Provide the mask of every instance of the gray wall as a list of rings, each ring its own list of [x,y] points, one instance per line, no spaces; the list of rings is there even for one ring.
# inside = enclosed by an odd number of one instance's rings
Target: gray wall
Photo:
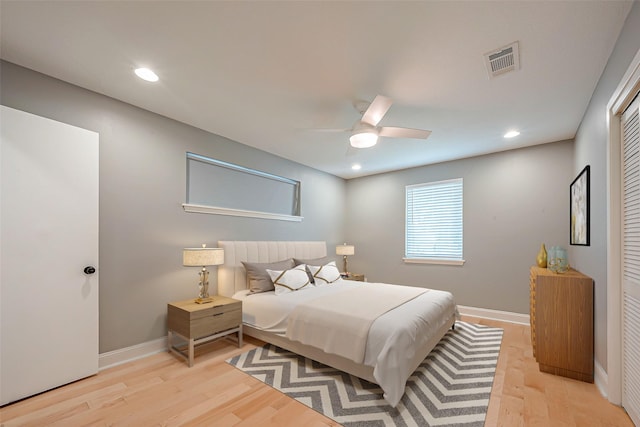
[[[570,263],[595,279],[596,359],[606,369],[606,138],[605,105],[640,45],[640,6],[636,1],[597,88],[576,137],[575,150],[569,141],[351,180],[345,184],[343,180],[40,74],[3,61],[0,65],[0,104],[100,132],[100,352],[106,352],[164,336],[166,303],[195,295],[197,273],[181,266],[181,248],[202,243],[214,244],[219,239],[258,239],[327,240],[330,253],[332,245],[345,240],[356,245],[356,255],[350,258],[350,271],[366,273],[369,279],[451,290],[460,304],[528,314],[528,267],[534,263],[540,243],[568,246],[568,185],[585,164],[591,164],[591,247],[570,247]],[[185,196],[185,151],[190,151],[302,181],[302,223],[296,223],[184,213],[180,206]],[[461,267],[404,264],[404,185],[463,176],[464,180],[465,265]],[[313,194],[323,194],[336,209],[327,211]]]
[[[534,264],[540,244],[568,246],[568,186],[572,179],[573,145],[572,140],[549,144],[356,179],[347,181],[347,241],[355,245],[356,254],[349,259],[350,271],[365,273],[369,280],[435,288],[452,291],[458,304],[528,314],[529,310],[529,267]],[[459,177],[464,179],[464,266],[450,266],[403,263],[405,222],[405,185],[449,179]]]
[[[595,359],[606,371],[607,367],[607,241],[607,190],[606,186],[607,174],[607,141],[606,106],[635,55],[640,49],[640,3],[635,1],[606,67],[594,92],[575,139],[575,156],[573,164],[574,176],[587,164],[591,165],[591,218],[590,222],[591,238],[591,245],[587,247],[572,246],[569,255],[571,261],[575,268],[594,278],[595,288]]]
[[[183,267],[181,249],[206,243],[213,247],[218,240],[327,240],[329,248],[343,241],[346,185],[344,180],[95,93],[3,61],[0,70],[1,83],[0,102],[4,105],[98,132],[100,136],[100,246],[99,272],[100,284],[100,353],[130,346],[161,337],[166,333],[166,303],[197,296],[197,269]],[[304,218],[302,223],[187,213],[180,206],[185,201],[186,179],[186,151],[192,152],[298,180],[302,189],[301,205]],[[216,282],[214,271],[210,280],[214,291]]]

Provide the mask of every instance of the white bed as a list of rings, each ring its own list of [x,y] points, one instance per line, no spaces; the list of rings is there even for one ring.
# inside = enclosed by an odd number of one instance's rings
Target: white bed
[[[245,270],[241,261],[265,263],[278,261],[289,258],[310,259],[327,256],[325,241],[295,242],[220,241],[217,245],[225,250],[225,263],[218,269],[218,294],[243,300],[243,332],[246,334],[380,385],[388,403],[395,407],[404,393],[406,381],[455,321],[456,309],[451,293],[430,290],[383,314],[371,324],[362,363],[357,363],[350,358],[327,353],[320,349],[286,338],[288,315],[298,303],[307,303],[328,294],[341,292],[345,289],[371,286],[365,290],[378,286],[361,282],[341,281],[316,289],[300,291],[278,296],[272,292],[248,295]],[[389,287],[394,285],[378,285]]]

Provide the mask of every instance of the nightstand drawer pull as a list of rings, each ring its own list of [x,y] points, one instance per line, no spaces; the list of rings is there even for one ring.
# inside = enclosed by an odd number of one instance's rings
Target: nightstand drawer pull
[[[223,312],[221,313],[216,313],[211,316],[213,317],[220,316],[226,313]]]

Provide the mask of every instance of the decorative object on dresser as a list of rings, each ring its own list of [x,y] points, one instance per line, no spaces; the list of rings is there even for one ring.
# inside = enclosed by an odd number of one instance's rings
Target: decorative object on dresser
[[[185,248],[183,251],[183,266],[193,266],[202,267],[202,269],[199,273],[200,278],[199,285],[199,295],[195,302],[199,304],[208,303],[213,301],[208,292],[208,279],[209,273],[206,268],[206,266],[220,265],[224,263],[224,253],[223,249],[217,248],[207,248],[205,243],[201,248]]]
[[[547,256],[547,268],[555,273],[564,273],[569,270],[568,255],[567,251],[563,248],[558,246],[553,246],[549,248]]]
[[[536,262],[538,267],[542,268],[546,268],[547,266],[547,253],[544,242],[542,243],[539,251],[536,258]]]
[[[234,299],[221,296],[215,296],[211,298],[212,304],[203,305],[199,304],[192,299],[184,301],[169,303],[167,308],[168,340],[169,351],[184,357],[188,362],[189,367],[193,366],[195,346],[236,333],[238,338],[238,346],[242,348],[242,302]],[[174,346],[174,335],[177,335],[187,341],[186,348]]]
[[[530,270],[530,316],[533,353],[539,365],[540,371],[593,383],[594,377],[593,342],[594,337],[593,312],[593,279],[573,269],[561,274],[534,266]]]
[[[590,167],[588,164],[570,185],[570,245],[590,246]]]
[[[341,245],[336,246],[336,254],[338,255],[342,255],[343,257],[343,268],[344,266],[343,272],[348,275],[347,262],[347,256],[350,256],[355,254],[355,247],[352,245],[348,245],[345,243]]]

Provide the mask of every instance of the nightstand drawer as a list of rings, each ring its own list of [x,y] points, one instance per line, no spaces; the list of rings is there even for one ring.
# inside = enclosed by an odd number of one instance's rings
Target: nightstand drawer
[[[190,311],[190,320],[194,321],[201,318],[206,318],[214,316],[218,316],[222,314],[234,311],[241,310],[241,301],[230,303],[220,304],[215,302],[205,305],[206,308],[196,311]]]
[[[208,314],[207,316],[200,317],[191,321],[191,337],[196,339],[233,328],[237,328],[242,321],[242,311],[239,306],[235,310],[230,311],[226,310],[207,310]]]

